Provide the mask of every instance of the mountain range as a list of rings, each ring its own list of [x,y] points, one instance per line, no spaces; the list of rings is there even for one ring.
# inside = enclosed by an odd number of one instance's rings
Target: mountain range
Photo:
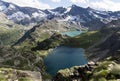
[[[67,7],[60,7],[53,9],[45,9],[45,10],[29,7],[21,7],[15,4],[6,2],[1,0],[0,1],[0,57],[0,81],[7,81],[5,80],[14,81],[69,81],[116,81],[120,80],[120,24],[120,11],[112,12],[114,11],[101,11],[90,8],[91,7],[84,8],[74,5]],[[48,56],[50,52],[57,48],[57,47],[62,46],[77,48],[82,48],[86,51],[85,52],[84,54],[87,59],[87,61],[91,61],[84,65],[80,66],[74,66],[70,68],[59,70],[54,77],[47,73],[46,66],[44,62],[44,58]],[[72,34],[69,32],[78,32],[80,33],[74,36],[70,36],[64,33],[68,32],[66,33]],[[68,54],[72,55],[70,52]],[[70,59],[69,56],[68,59]],[[71,62],[73,61],[72,59]]]
[[[101,11],[93,9],[89,7],[85,8],[80,7],[76,5],[74,5],[64,8],[66,7],[58,7],[54,9],[47,9],[43,10],[35,8],[29,7],[22,7],[15,5],[15,4],[2,1],[0,1],[0,11],[4,13],[5,15],[6,13],[7,18],[14,21],[15,23],[24,25],[28,26],[29,25],[35,25],[35,24],[40,22],[44,20],[48,20],[55,19],[60,22],[65,22],[78,24],[76,25],[83,27],[88,27],[90,31],[91,30],[96,30],[100,29],[103,25],[113,20],[118,20],[116,19],[120,18],[120,11],[113,12],[111,11]]]

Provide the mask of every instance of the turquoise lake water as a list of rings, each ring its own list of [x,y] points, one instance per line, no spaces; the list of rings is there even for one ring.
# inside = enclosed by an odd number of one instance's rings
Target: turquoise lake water
[[[84,49],[80,48],[74,48],[62,46],[58,47],[51,52],[44,60],[44,62],[47,68],[47,72],[52,75],[55,75],[56,74],[58,70],[72,67],[73,66],[77,66],[86,64],[87,62],[86,58],[84,56]]]
[[[73,31],[63,32],[62,35],[67,35],[71,37],[73,37],[81,34],[83,32],[79,31],[75,30],[77,31]]]

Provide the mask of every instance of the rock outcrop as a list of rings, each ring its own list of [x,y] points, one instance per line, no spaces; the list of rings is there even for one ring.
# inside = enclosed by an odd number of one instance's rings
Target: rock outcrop
[[[42,81],[41,73],[39,72],[32,71],[28,71],[26,70],[27,71],[23,70],[19,70],[10,68],[0,68],[0,81]]]
[[[69,69],[61,70],[59,71],[53,79],[53,81],[108,81],[115,80],[115,81],[120,79],[120,65],[115,63],[116,62],[110,61],[104,61],[102,62],[96,62],[98,63],[91,62],[83,66],[76,66]],[[117,67],[114,67],[115,66]]]

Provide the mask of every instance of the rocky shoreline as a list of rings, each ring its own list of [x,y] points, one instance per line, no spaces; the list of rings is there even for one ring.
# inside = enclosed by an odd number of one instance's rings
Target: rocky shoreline
[[[120,69],[120,65],[115,63],[116,62],[110,61],[104,61],[102,62],[95,62],[97,63],[93,62],[88,62],[88,64],[81,66],[76,66],[68,69],[60,70],[53,79],[53,81],[116,81],[120,79],[120,72],[119,74]],[[117,66],[116,68],[113,66]]]

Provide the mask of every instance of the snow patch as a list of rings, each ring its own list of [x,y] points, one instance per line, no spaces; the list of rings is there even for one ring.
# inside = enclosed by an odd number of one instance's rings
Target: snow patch
[[[29,18],[30,19],[29,15],[23,13],[18,11],[18,12],[15,13],[9,16],[8,15],[8,19],[15,19],[19,21],[24,20],[22,19]]]
[[[17,8],[12,4],[10,4],[8,8],[8,9],[12,9],[10,10]]]
[[[8,8],[6,6],[2,5],[0,5],[0,11],[6,10]]]
[[[36,13],[32,13],[33,18],[34,17],[38,17],[39,15],[39,13],[35,12]]]
[[[0,1],[0,11],[6,10],[8,8],[3,4],[4,3]]]
[[[66,11],[63,13],[66,13],[70,11],[71,9],[71,7],[68,7]]]
[[[61,15],[60,14],[59,12],[55,12],[50,10],[47,10],[52,14],[53,14],[57,16],[57,15]]]
[[[36,18],[37,17],[45,17],[46,16],[45,13],[41,12],[40,13],[36,12],[34,13],[32,13],[32,17]]]

